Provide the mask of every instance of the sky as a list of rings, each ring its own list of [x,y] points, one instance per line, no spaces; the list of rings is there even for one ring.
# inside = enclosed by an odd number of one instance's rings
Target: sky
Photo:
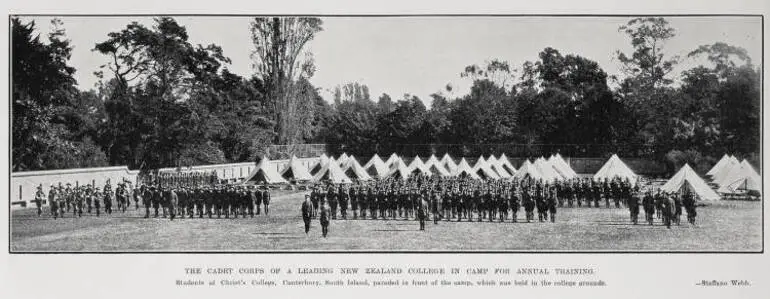
[[[331,92],[336,86],[355,81],[368,85],[373,100],[386,92],[394,99],[400,99],[407,93],[418,96],[430,106],[430,94],[440,91],[449,83],[454,87],[456,96],[467,93],[471,82],[459,76],[465,66],[495,59],[505,60],[518,69],[526,60],[535,61],[539,52],[546,47],[553,47],[564,55],[577,54],[595,61],[610,75],[620,75],[616,51],[631,53],[630,40],[617,29],[631,18],[625,17],[421,17],[323,17],[323,30],[305,47],[313,53],[317,70],[311,82],[322,90],[322,94],[327,101],[332,101]],[[682,71],[704,62],[686,58],[688,53],[701,45],[722,42],[745,48],[756,66],[761,64],[761,19],[757,17],[665,17],[676,30],[676,36],[665,44],[666,55],[679,55],[683,59],[671,75],[676,79]],[[152,27],[152,17],[122,17],[60,17],[74,48],[70,64],[78,70],[75,76],[82,91],[92,88],[98,80],[93,73],[110,60],[105,56],[92,51],[94,44],[106,40],[108,32],[119,31],[133,20]],[[244,77],[254,73],[250,56],[253,49],[249,28],[250,17],[229,17],[177,17],[176,21],[187,28],[191,44],[218,44],[232,61],[229,70]],[[50,17],[24,17],[24,21],[35,20],[41,33],[49,33]]]

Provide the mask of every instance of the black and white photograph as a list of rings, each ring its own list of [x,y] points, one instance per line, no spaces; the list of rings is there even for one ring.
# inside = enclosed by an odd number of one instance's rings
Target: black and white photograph
[[[20,253],[706,253],[764,253],[762,156],[763,19],[761,15],[232,15],[49,15],[11,14],[9,18],[9,253]]]

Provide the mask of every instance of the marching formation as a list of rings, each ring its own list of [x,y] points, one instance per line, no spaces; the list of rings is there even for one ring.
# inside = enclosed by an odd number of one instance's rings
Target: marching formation
[[[236,185],[219,185],[188,187],[144,185],[132,189],[129,183],[119,183],[113,193],[110,182],[107,182],[103,189],[89,185],[72,187],[66,183],[66,188],[61,185],[51,187],[46,196],[42,185],[38,186],[35,198],[38,216],[42,215],[43,202],[47,197],[51,215],[55,218],[64,218],[66,213],[72,211],[74,217],[82,217],[83,213],[101,215],[102,207],[105,214],[113,214],[113,200],[117,205],[117,211],[125,213],[130,206],[133,198],[135,210],[139,209],[139,202],[143,204],[145,211],[144,218],[159,217],[174,219],[174,218],[215,217],[234,218],[260,215],[263,209],[265,215],[269,214],[269,208],[271,197],[270,191],[264,187]]]

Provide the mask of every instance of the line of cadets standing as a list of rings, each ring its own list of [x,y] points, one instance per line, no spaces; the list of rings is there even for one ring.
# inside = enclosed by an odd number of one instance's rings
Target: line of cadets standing
[[[158,187],[145,185],[141,189],[140,193],[145,205],[145,218],[149,218],[151,213],[150,206],[154,211],[154,217],[157,218],[161,209],[164,218],[168,212],[172,221],[177,215],[181,218],[198,216],[200,218],[208,217],[227,218],[233,218],[260,215],[263,208],[265,216],[269,214],[269,207],[271,199],[271,194],[268,188],[264,186],[258,187],[253,185],[247,186],[222,185],[191,187]]]
[[[599,208],[603,198],[605,208],[610,208],[613,200],[615,208],[628,207],[633,223],[637,225],[640,205],[644,207],[647,222],[652,226],[653,220],[652,215],[656,213],[669,228],[672,223],[678,224],[683,205],[688,213],[688,222],[695,223],[695,202],[691,193],[685,192],[682,196],[664,193],[658,190],[654,197],[649,190],[642,200],[638,187],[625,180],[616,179],[611,181],[595,182],[589,179],[576,179],[552,183],[530,180],[518,181],[494,180],[481,181],[464,178],[449,178],[418,176],[405,181],[392,178],[379,179],[351,184],[337,184],[315,185],[303,205],[303,214],[307,227],[309,219],[318,217],[320,207],[322,216],[324,207],[328,206],[328,217],[333,220],[338,218],[349,219],[348,208],[352,211],[352,219],[419,219],[424,230],[424,219],[431,216],[435,224],[440,220],[473,221],[519,221],[518,214],[523,206],[526,222],[532,222],[536,211],[539,222],[556,221],[557,208],[564,207],[582,206]]]
[[[64,187],[60,182],[57,186],[51,185],[47,196],[43,189],[42,184],[37,187],[34,201],[37,209],[37,215],[41,217],[43,204],[46,199],[49,207],[51,216],[55,218],[64,218],[67,213],[72,212],[74,217],[82,217],[83,213],[91,214],[95,213],[97,217],[100,216],[103,208],[105,214],[112,214],[113,200],[115,200],[119,211],[125,212],[130,205],[130,187],[128,183],[124,182],[118,183],[114,193],[109,180],[105,185],[103,189],[90,185],[80,185],[73,187],[69,182]],[[138,202],[135,201],[136,205],[138,209]]]
[[[113,200],[117,203],[118,211],[125,213],[130,204],[132,198],[134,202],[135,210],[139,210],[139,201],[143,203],[145,211],[144,218],[149,218],[153,209],[155,219],[161,214],[164,218],[168,217],[172,220],[177,216],[183,218],[197,216],[202,219],[206,214],[209,218],[218,217],[233,218],[259,215],[264,208],[265,215],[269,214],[269,207],[271,199],[270,191],[264,186],[258,189],[257,186],[230,186],[220,185],[191,187],[185,186],[167,186],[143,185],[132,190],[129,183],[119,183],[113,193],[109,180],[105,185],[103,191],[98,187],[90,185],[83,185],[72,188],[71,184],[66,184],[66,188],[60,184],[56,187],[52,185],[47,195],[43,190],[42,184],[38,186],[35,196],[38,217],[42,215],[43,203],[47,197],[51,215],[56,219],[65,217],[66,213],[72,211],[74,217],[82,217],[84,212],[88,214],[95,213],[97,217],[101,215],[102,206],[105,214],[112,214]]]

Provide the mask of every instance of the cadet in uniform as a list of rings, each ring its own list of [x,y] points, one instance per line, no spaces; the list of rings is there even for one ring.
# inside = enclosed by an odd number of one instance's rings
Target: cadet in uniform
[[[665,200],[662,193],[661,193],[660,189],[658,189],[654,198],[655,202],[656,210],[656,214],[658,219],[661,219],[663,215],[664,202]]]
[[[150,208],[152,204],[153,198],[153,191],[150,189],[154,189],[155,187],[148,188],[147,186],[143,185],[142,188],[142,196],[143,204],[145,208],[145,213],[146,211],[144,218],[149,218],[150,212]]]
[[[257,196],[256,195],[253,186],[249,186],[248,193],[248,198],[247,207],[248,213],[252,219],[254,216],[254,204],[255,206]],[[312,206],[311,208],[311,217],[312,215]]]
[[[90,185],[86,188],[85,197],[85,202],[86,204],[87,212],[89,215],[92,213],[93,197],[93,190],[91,185]]]
[[[326,238],[328,234],[328,230],[330,222],[331,213],[331,209],[326,199],[322,199],[324,200],[321,202],[320,213],[320,217],[319,215],[320,222],[322,229],[322,235],[325,239]]]
[[[500,222],[504,222],[508,217],[509,203],[510,205],[511,196],[508,190],[504,190],[506,191],[503,191],[501,196],[499,200],[498,199],[499,211],[499,218]]]
[[[546,204],[543,192],[543,190],[536,187],[535,199],[535,203],[537,210],[539,222],[543,222],[543,221],[547,220],[547,214],[548,212],[546,208]],[[541,191],[536,191],[539,190]]]
[[[305,231],[306,235],[308,234],[310,229],[312,216],[313,216],[313,206],[309,195],[305,195],[305,199],[301,207],[301,212],[304,224]]]
[[[522,196],[524,208],[525,209],[526,219],[528,223],[534,220],[534,212],[535,206],[536,204],[534,199],[533,198],[531,193],[534,189],[533,187],[529,187],[529,190],[527,190],[523,191]]]
[[[442,216],[445,216],[445,220],[450,221],[452,217],[453,213],[452,212],[452,206],[453,206],[450,201],[451,199],[451,195],[447,194],[441,194],[441,204]],[[437,192],[437,193],[441,193],[441,192],[440,188]]]
[[[271,194],[266,184],[264,187],[263,193],[263,197],[262,199],[264,206],[265,215],[268,215],[269,213],[269,207],[271,199]]]
[[[206,187],[203,192],[204,202],[205,203],[204,212],[208,217],[210,220],[213,216],[214,212],[213,213],[214,206],[216,202],[215,198],[215,193],[213,189],[212,188],[214,187]]]
[[[175,217],[176,213],[176,207],[178,203],[178,198],[177,194],[173,188],[170,188],[168,191],[167,208],[168,206],[170,220],[173,221]]]
[[[257,188],[259,187],[254,187],[256,188],[255,193],[256,199],[255,203],[256,215],[260,215],[261,213],[263,201],[263,195],[262,191]]]
[[[109,183],[104,187],[103,198],[103,202],[105,210],[105,214],[106,213],[111,215],[112,209],[112,194],[111,189]]]
[[[159,209],[160,207],[162,198],[161,197],[160,191],[159,189],[153,186],[152,189],[152,205],[154,209],[154,218],[158,218]]]
[[[635,194],[634,196],[633,196],[627,201],[627,205],[629,209],[632,223],[635,225],[638,223],[639,207],[639,199]]]
[[[135,210],[138,210],[139,208],[139,200],[142,194],[140,191],[140,187],[138,184],[134,189],[132,194],[135,204]]]
[[[648,190],[645,195],[642,203],[644,208],[646,221],[647,221],[649,225],[653,225],[653,219],[655,212],[655,201],[650,191]]]
[[[666,227],[670,229],[671,225],[672,219],[675,213],[675,204],[673,198],[672,198],[668,195],[666,195],[663,199],[663,216],[662,214],[664,225],[665,223]]]
[[[95,188],[94,197],[94,207],[96,212],[96,216],[99,217],[100,216],[100,212],[101,206],[102,195],[99,188]]]
[[[677,194],[673,197],[674,201],[675,210],[674,217],[673,217],[675,225],[680,225],[680,217],[682,213],[682,203],[681,198],[679,194]]]
[[[57,193],[58,211],[61,218],[65,218],[65,213],[68,211],[67,206],[67,199],[68,195],[63,188],[60,182],[59,187],[59,189]]]
[[[695,202],[693,194],[688,190],[685,192],[683,196],[682,203],[687,213],[687,218],[689,223],[694,225],[695,223],[695,217],[697,216]]]
[[[37,213],[38,217],[40,217],[42,213],[42,203],[44,199],[45,195],[45,194],[41,183],[37,188],[34,201],[36,205]]]
[[[557,211],[557,203],[556,194],[555,190],[551,190],[551,192],[549,192],[546,204],[550,218],[551,222],[554,224]]]
[[[420,202],[418,207],[417,216],[420,226],[420,230],[423,231],[425,230],[425,221],[427,217],[428,204],[422,196],[419,197]]]
[[[58,216],[58,209],[57,194],[57,190],[52,184],[51,186],[48,195],[48,201],[50,209],[51,214],[54,218],[55,220]]]
[[[75,209],[77,213],[78,217],[82,217],[83,208],[83,204],[85,193],[84,195],[83,187],[77,187],[75,191],[75,199],[74,197],[75,203]]]
[[[184,220],[188,205],[188,197],[186,192],[183,188],[179,188],[177,194],[178,201],[179,217]]]
[[[339,187],[337,194],[338,194],[339,202],[339,206],[342,219],[347,219],[348,198],[348,194],[344,189],[342,184],[340,184]]]
[[[367,195],[367,201],[368,203],[371,216],[372,219],[376,219],[377,217],[378,208],[378,204],[377,200],[379,195],[379,188],[375,190],[373,185],[368,188]]]
[[[439,217],[439,212],[440,210],[439,203],[441,199],[439,194],[437,193],[433,193],[431,204],[432,205],[431,210],[433,217],[434,225],[438,223]]]
[[[357,187],[356,187],[352,185],[349,187],[348,194],[348,198],[350,199],[351,209],[353,213],[353,219],[357,219],[358,217],[358,212],[357,214],[358,206],[358,198]]]
[[[63,195],[64,201],[66,205],[66,212],[68,212],[71,210],[72,204],[72,193],[71,184],[69,183],[66,184],[66,189],[64,190]]]
[[[515,189],[512,190],[515,190],[511,192],[510,197],[510,202],[511,212],[512,222],[516,223],[517,221],[517,214],[520,208],[519,190]]]

